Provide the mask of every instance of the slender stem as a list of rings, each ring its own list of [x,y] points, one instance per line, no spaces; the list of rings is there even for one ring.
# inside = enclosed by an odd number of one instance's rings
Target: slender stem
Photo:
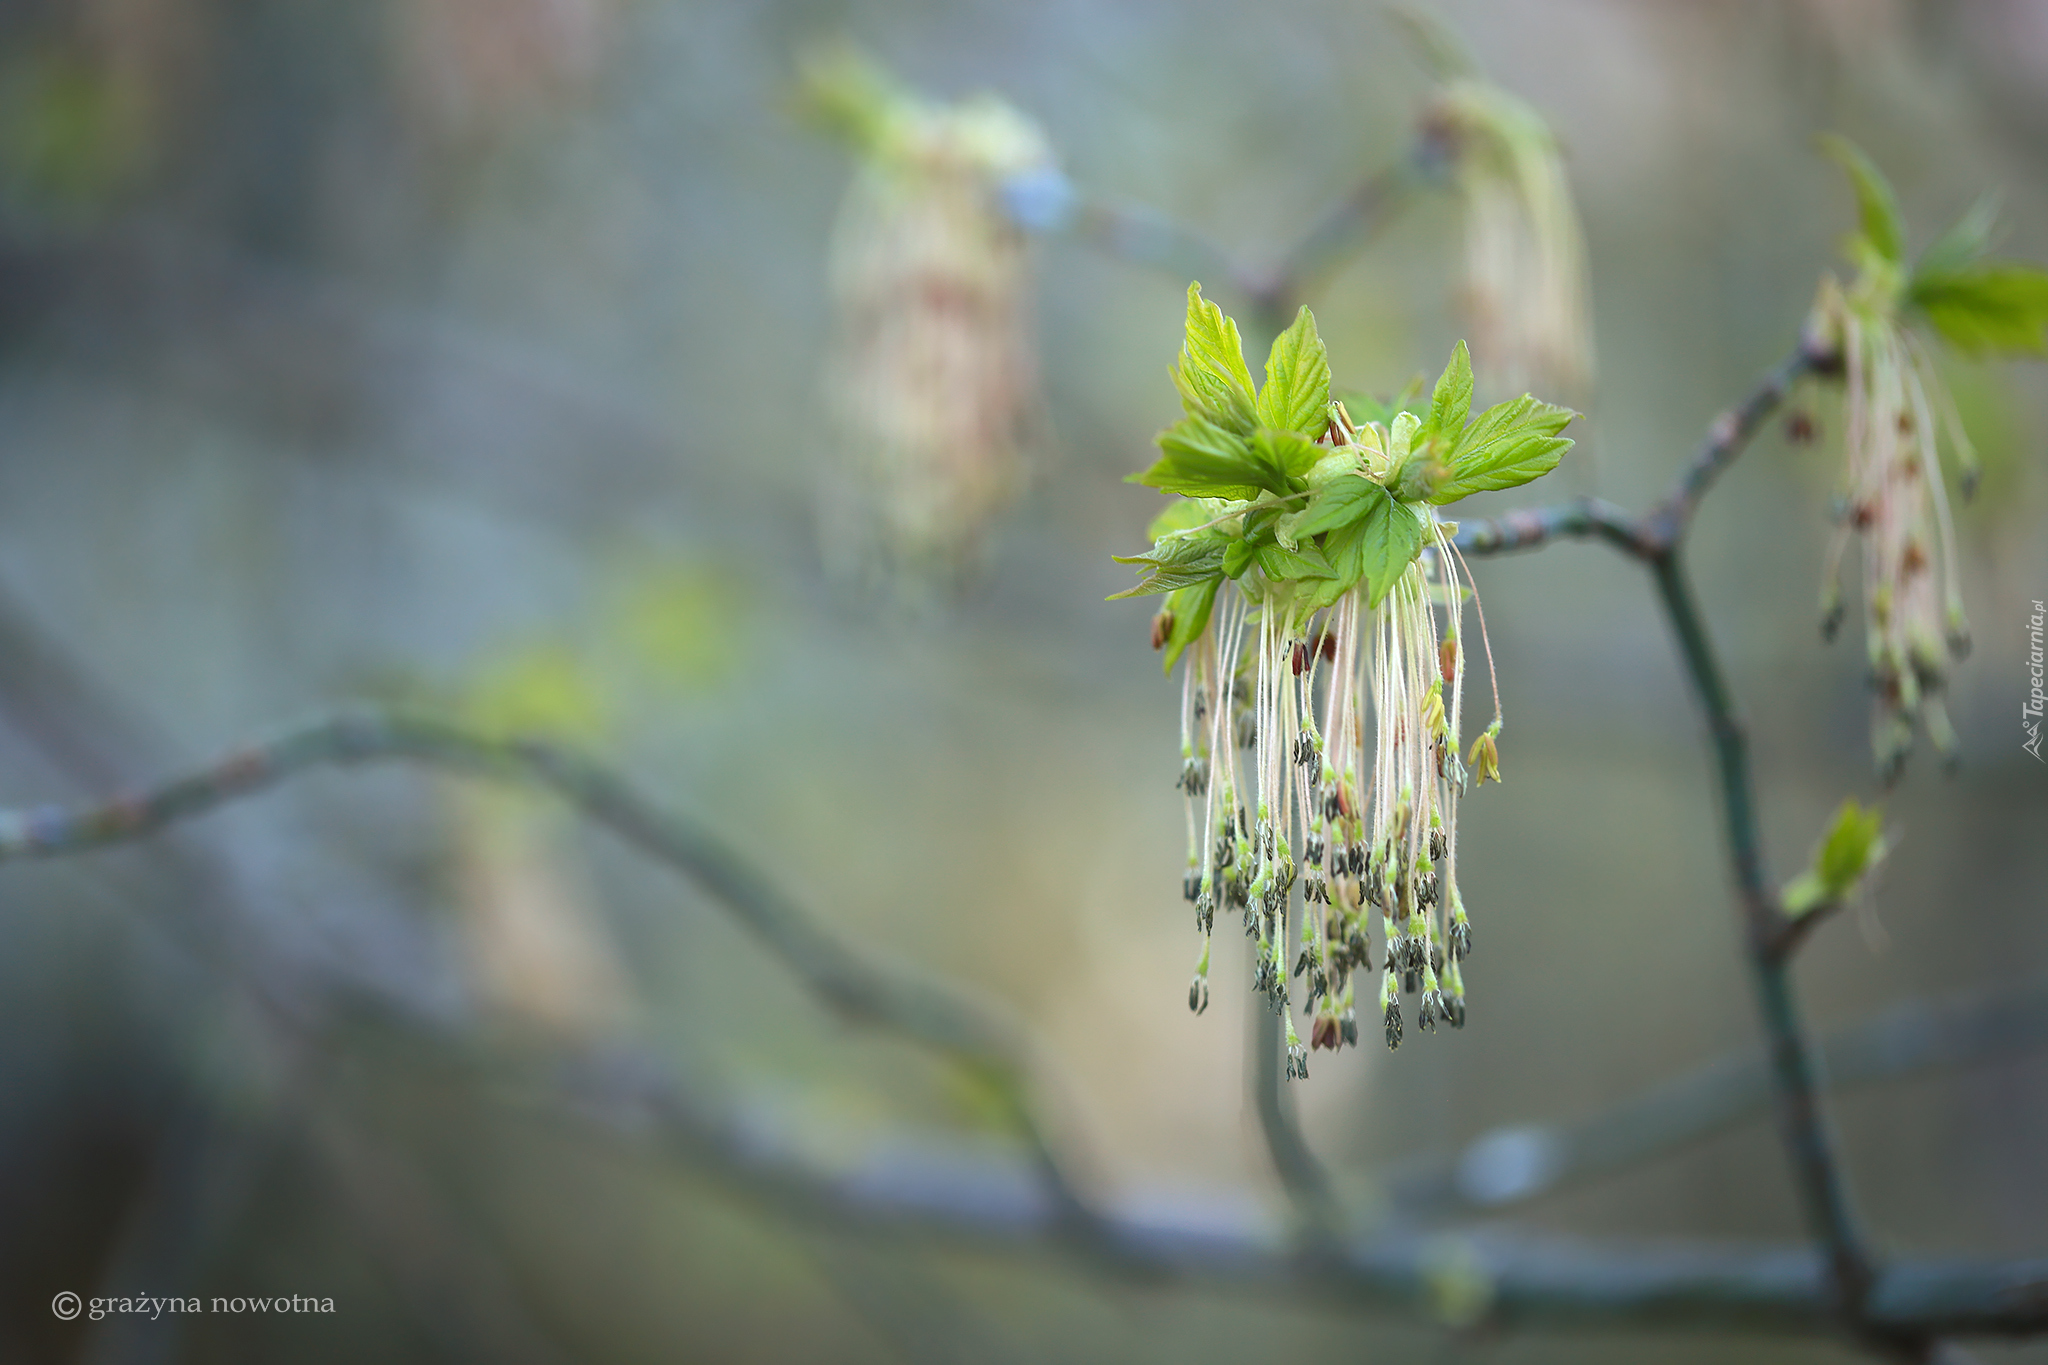
[[[1179,280],[1206,279],[1225,282],[1246,297],[1253,341],[1283,330],[1302,292],[1372,237],[1427,179],[1425,150],[1418,151],[1366,177],[1341,201],[1326,211],[1272,268],[1253,268],[1233,253],[1166,214],[1145,208],[1085,198],[1063,221],[1069,233],[1115,258],[1166,272]]]
[[[1744,400],[1716,417],[1697,451],[1663,501],[1639,518],[1599,499],[1587,498],[1552,505],[1517,509],[1491,519],[1462,521],[1456,544],[1467,556],[1487,556],[1540,547],[1557,538],[1598,538],[1635,558],[1648,560],[1681,540],[1706,491],[1739,455],[1803,374],[1832,372],[1840,357],[1805,341],[1761,378]]]
[[[1580,1240],[1491,1229],[1461,1234],[1393,1228],[1326,1245],[1308,1259],[1232,1203],[1188,1195],[1136,1205],[1102,1204],[1103,1250],[1095,1271],[1149,1285],[1165,1280],[1354,1310],[1395,1309],[1441,1321],[1447,1269],[1472,1291],[1472,1327],[1663,1327],[1719,1332],[1829,1333],[1838,1327],[1825,1264],[1803,1249]],[[1060,1250],[1057,1218],[1028,1174],[1012,1163],[972,1158],[903,1134],[850,1161],[820,1170],[744,1115],[721,1115],[672,1085],[650,1060],[612,1055],[598,1061],[599,1081],[576,1100],[572,1112],[707,1169],[786,1216],[872,1235],[891,1229],[1009,1253]],[[1895,1263],[1877,1274],[1866,1298],[1866,1322],[1900,1338],[1961,1334],[2019,1336],[2048,1331],[2048,1260],[2012,1262],[1924,1261]]]
[[[1281,259],[1260,294],[1267,311],[1284,315],[1298,302],[1297,296],[1374,236],[1424,183],[1417,153],[1402,158],[1363,179],[1347,197],[1326,211]]]
[[[1343,1221],[1327,1173],[1302,1136],[1291,1094],[1287,1093],[1282,1074],[1283,1043],[1280,1013],[1270,1008],[1264,996],[1254,993],[1249,998],[1254,1017],[1250,1083],[1261,1132],[1270,1161],[1294,1209],[1299,1229],[1308,1237],[1326,1239],[1335,1236]]]
[[[1678,640],[1682,658],[1708,720],[1721,794],[1724,831],[1745,919],[1753,982],[1776,1082],[1779,1122],[1809,1226],[1825,1248],[1837,1306],[1851,1326],[1861,1326],[1874,1268],[1851,1205],[1831,1130],[1822,1111],[1813,1048],[1800,1015],[1789,976],[1789,959],[1774,946],[1784,916],[1767,881],[1756,816],[1746,738],[1675,548],[1669,547],[1650,560],[1655,586]]]
[[[1869,1338],[1875,1331],[1866,1306],[1876,1271],[1852,1208],[1832,1135],[1821,1108],[1814,1050],[1801,1018],[1789,976],[1790,953],[1799,941],[1768,882],[1757,821],[1746,736],[1682,566],[1678,548],[1703,495],[1741,452],[1803,374],[1831,369],[1838,357],[1806,340],[1768,373],[1743,401],[1716,419],[1699,449],[1663,502],[1633,523],[1589,502],[1526,510],[1461,530],[1459,541],[1469,555],[1537,546],[1559,535],[1600,536],[1647,565],[1709,725],[1728,850],[1742,909],[1755,993],[1775,1082],[1780,1127],[1808,1224],[1825,1251],[1836,1309],[1851,1329]]]
[[[1163,213],[1140,207],[1090,200],[1084,201],[1073,216],[1069,230],[1078,239],[1117,259],[1159,270],[1179,280],[1215,279],[1253,296],[1260,287],[1233,255],[1222,247]]]
[[[1499,1210],[1637,1166],[1733,1127],[1775,1099],[1775,1078],[1767,1054],[1732,1052],[1624,1102],[1567,1124],[1501,1126],[1474,1139],[1451,1161],[1418,1163],[1395,1173],[1387,1183],[1396,1205],[1413,1216],[1464,1210]],[[1935,1002],[1915,1000],[1833,1033],[1819,1042],[1823,1083],[1832,1091],[2028,1055],[2048,1046],[2048,979],[2013,991]]]
[[[316,721],[148,790],[89,807],[0,811],[0,861],[76,854],[138,839],[319,767],[395,760],[419,763],[472,777],[523,782],[545,789],[653,860],[687,875],[723,904],[831,1007],[849,1020],[887,1027],[962,1061],[1000,1096],[1034,1151],[1042,1177],[1074,1233],[1086,1234],[1094,1220],[1030,1107],[1023,1043],[1009,1026],[945,988],[870,964],[832,936],[713,836],[660,810],[609,769],[550,745],[526,740],[499,741],[426,719],[367,713]]]
[[[1631,555],[1641,557],[1645,553],[1637,523],[1622,509],[1598,499],[1584,498],[1565,503],[1516,509],[1491,519],[1461,520],[1454,544],[1467,557],[1489,556],[1541,547],[1558,538],[1598,538]]]
[[[1741,402],[1716,417],[1694,457],[1664,501],[1642,520],[1647,539],[1654,544],[1676,545],[1709,488],[1746,447],[1754,434],[1789,394],[1796,382],[1807,373],[1828,373],[1840,366],[1840,355],[1804,337],[1792,353],[1773,367]]]

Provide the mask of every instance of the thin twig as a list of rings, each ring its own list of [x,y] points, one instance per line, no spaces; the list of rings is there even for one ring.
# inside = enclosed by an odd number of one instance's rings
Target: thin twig
[[[1405,1213],[1499,1210],[1631,1168],[1725,1131],[1771,1103],[1774,1083],[1768,1058],[1756,1052],[1728,1054],[1609,1109],[1567,1124],[1510,1126],[1493,1130],[1470,1142],[1454,1160],[1400,1170],[1388,1183],[1394,1203]],[[2048,1047],[2048,980],[2015,990],[1938,1002],[1912,1001],[1826,1036],[1819,1044],[1824,1082],[1829,1092],[2001,1060]]]
[[[1516,509],[1491,519],[1461,520],[1456,545],[1467,556],[1485,556],[1537,548],[1559,538],[1597,538],[1633,557],[1648,561],[1679,544],[1706,491],[1739,455],[1804,374],[1832,372],[1840,357],[1804,341],[1789,355],[1766,373],[1742,402],[1720,414],[1667,496],[1640,518],[1599,499],[1584,498],[1558,504]]]
[[[1635,520],[1595,514],[1587,502],[1526,511],[1461,530],[1459,540],[1469,555],[1532,547],[1559,535],[1600,536],[1647,565],[1708,723],[1728,852],[1742,910],[1753,982],[1775,1081],[1780,1125],[1809,1227],[1824,1248],[1836,1308],[1851,1331],[1868,1339],[1881,1334],[1867,1308],[1877,1270],[1853,1212],[1832,1134],[1821,1109],[1812,1044],[1801,1019],[1789,979],[1790,953],[1804,935],[1792,931],[1765,869],[1744,729],[1685,575],[1679,547],[1702,498],[1804,373],[1829,371],[1838,357],[1804,338],[1792,354],[1769,372],[1740,404],[1719,416],[1669,495],[1650,512]],[[1872,1343],[1895,1348],[1902,1343],[1885,1340]]]
[[[869,964],[824,931],[774,887],[707,833],[661,811],[618,776],[599,765],[542,742],[493,740],[426,719],[366,713],[312,722],[156,787],[99,805],[0,812],[0,860],[71,855],[141,838],[316,768],[398,760],[425,764],[473,777],[520,781],[543,787],[639,851],[700,883],[843,1018],[893,1029],[966,1063],[998,1092],[1036,1153],[1045,1180],[1076,1234],[1085,1234],[1092,1219],[1029,1105],[1023,1043],[1009,1026],[941,987]]]
[[[1491,1326],[1658,1327],[1712,1331],[1824,1334],[1838,1327],[1826,1265],[1804,1249],[1584,1240],[1492,1230],[1458,1234],[1394,1229],[1332,1243],[1305,1257],[1263,1220],[1247,1219],[1240,1205],[1189,1194],[1139,1205],[1110,1200],[1101,1205],[1101,1272],[1147,1284],[1167,1280],[1312,1302],[1352,1311],[1394,1308],[1428,1318],[1438,1315],[1449,1276],[1481,1302],[1480,1321]],[[897,1138],[822,1170],[750,1122],[734,1122],[670,1086],[649,1058],[612,1054],[594,1059],[573,1113],[707,1170],[788,1217],[877,1235],[892,1231],[1013,1253],[1060,1253],[1059,1217],[1026,1168],[930,1139]],[[2048,1260],[2022,1262],[1918,1261],[1893,1263],[1877,1274],[1866,1297],[1866,1322],[1901,1336],[2033,1334],[2048,1329]]]
[[[1583,498],[1566,503],[1516,509],[1491,519],[1460,519],[1454,546],[1467,557],[1480,557],[1538,548],[1560,538],[1598,538],[1633,556],[1641,558],[1645,552],[1635,520],[1618,507],[1599,499]]]
[[[1724,830],[1746,926],[1753,981],[1777,1087],[1780,1125],[1809,1225],[1826,1249],[1839,1308],[1852,1325],[1862,1321],[1862,1306],[1873,1276],[1872,1261],[1851,1206],[1832,1134],[1821,1110],[1812,1045],[1800,1017],[1789,977],[1789,960],[1772,946],[1776,930],[1785,917],[1767,880],[1756,814],[1746,738],[1674,545],[1650,561],[1654,583],[1678,640],[1681,654],[1708,721],[1722,801]]]
[[[1282,1075],[1283,1044],[1280,1015],[1256,992],[1248,997],[1254,1015],[1253,1048],[1249,1079],[1263,1142],[1274,1170],[1294,1209],[1298,1233],[1314,1241],[1335,1238],[1346,1222],[1327,1173],[1302,1135],[1292,1095],[1288,1093]]]
[[[1371,239],[1422,184],[1418,151],[1394,162],[1363,179],[1346,198],[1326,211],[1281,259],[1262,288],[1253,292],[1255,301],[1266,313],[1284,316],[1298,300],[1299,295]]]

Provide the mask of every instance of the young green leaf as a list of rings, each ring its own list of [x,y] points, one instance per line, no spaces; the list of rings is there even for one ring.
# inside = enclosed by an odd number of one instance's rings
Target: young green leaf
[[[1192,283],[1188,289],[1184,347],[1172,374],[1187,413],[1244,436],[1258,426],[1252,382],[1242,354],[1241,338],[1234,322],[1225,316],[1217,305],[1202,298],[1199,283]]]
[[[1474,388],[1474,379],[1467,345],[1461,338],[1457,343],[1445,368],[1434,386],[1424,427],[1424,440],[1437,446],[1442,456],[1452,455],[1469,417]]]
[[[1545,403],[1526,395],[1492,406],[1479,415],[1467,429],[1451,463],[1450,476],[1436,484],[1429,495],[1431,501],[1443,505],[1476,492],[1516,487],[1551,471],[1574,442],[1557,434],[1577,415],[1572,410]]]
[[[1322,434],[1328,422],[1330,371],[1326,350],[1310,310],[1303,305],[1292,325],[1274,339],[1266,365],[1266,382],[1256,397],[1256,411],[1259,420],[1265,427],[1295,432],[1312,439]]]
[[[1277,479],[1268,486],[1281,493],[1291,491],[1287,480],[1303,478],[1327,452],[1297,431],[1262,427],[1251,438],[1251,451]]]
[[[1837,134],[1823,134],[1820,139],[1822,150],[1839,164],[1851,177],[1858,198],[1862,236],[1878,254],[1895,265],[1904,262],[1904,235],[1900,214],[1892,187],[1868,156],[1854,143]]]
[[[1233,580],[1240,578],[1256,557],[1258,546],[1248,540],[1230,540],[1226,546],[1221,568],[1225,576]]]
[[[1285,484],[1266,464],[1255,458],[1246,438],[1197,416],[1189,416],[1160,434],[1157,440],[1163,457],[1143,473],[1131,476],[1129,481],[1190,497],[1252,498],[1271,485],[1285,492]]]
[[[1140,566],[1145,575],[1137,586],[1111,596],[1109,600],[1172,591],[1213,578],[1222,573],[1227,549],[1232,542],[1220,534],[1168,535],[1158,540],[1150,553],[1134,556],[1113,556],[1115,562]]]
[[[1992,231],[1996,221],[1999,201],[1996,193],[1987,193],[1979,198],[1959,221],[1923,253],[1915,268],[1916,279],[1922,275],[1940,275],[1963,268],[1978,260],[1989,250]]]
[[[1365,516],[1326,535],[1324,543],[1325,552],[1342,583],[1366,582],[1370,606],[1377,607],[1420,552],[1424,526],[1415,510],[1386,496],[1370,501]]]
[[[1222,581],[1220,576],[1175,590],[1167,599],[1166,610],[1172,615],[1164,650],[1164,670],[1169,673],[1187,647],[1202,636],[1209,623],[1216,594]]]
[[[1389,496],[1381,486],[1359,475],[1343,475],[1332,480],[1314,496],[1301,518],[1290,529],[1297,538],[1304,538],[1350,525],[1363,519],[1376,503],[1388,500]]]
[[[1882,812],[1875,807],[1866,810],[1852,797],[1842,803],[1808,870],[1793,879],[1782,891],[1781,899],[1786,915],[1797,918],[1846,898],[1888,852],[1888,844],[1882,833]]]
[[[1302,547],[1292,552],[1275,543],[1262,546],[1256,553],[1257,562],[1267,578],[1274,581],[1333,578],[1337,575],[1323,554],[1311,547]]]
[[[2002,261],[1978,261],[1954,270],[1915,273],[1907,298],[1950,343],[1970,354],[1997,351],[2048,354],[2048,272],[2026,263]]]

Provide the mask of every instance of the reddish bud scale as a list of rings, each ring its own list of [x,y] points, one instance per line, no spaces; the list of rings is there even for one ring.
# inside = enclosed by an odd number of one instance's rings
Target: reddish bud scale
[[[1439,644],[1439,662],[1442,681],[1448,686],[1455,684],[1458,655],[1458,642],[1452,638],[1446,638]]]

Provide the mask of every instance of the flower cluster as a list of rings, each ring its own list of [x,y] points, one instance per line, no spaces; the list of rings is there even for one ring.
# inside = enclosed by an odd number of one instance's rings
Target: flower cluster
[[[1447,168],[1465,208],[1464,306],[1479,357],[1511,390],[1534,382],[1577,396],[1591,390],[1594,369],[1583,235],[1556,137],[1538,112],[1521,99],[1486,80],[1450,33],[1415,11],[1396,14],[1441,83],[1421,115],[1424,159]]]
[[[987,528],[1019,489],[1025,435],[1038,410],[1035,358],[1028,327],[1026,241],[1000,200],[1006,184],[1054,165],[1039,129],[1015,109],[988,95],[949,105],[921,99],[850,53],[813,61],[805,82],[809,102],[855,149],[862,163],[841,210],[833,246],[832,283],[838,312],[830,388],[839,437],[831,445],[850,459],[822,503],[828,552],[839,567],[882,578],[912,598],[944,587],[971,569]]]
[[[1822,599],[1823,632],[1832,638],[1844,615],[1840,567],[1850,539],[1860,539],[1868,658],[1873,694],[1873,748],[1879,772],[1889,782],[1900,773],[1922,725],[1940,754],[1953,761],[1957,742],[1944,705],[1948,666],[1968,653],[1970,639],[1957,570],[1956,541],[1940,454],[1944,443],[1958,466],[1966,497],[1977,478],[1977,457],[1917,322],[1965,350],[2043,350],[2043,323],[2048,320],[2048,274],[2029,266],[1983,259],[1993,218],[1989,204],[1981,205],[1910,267],[1905,260],[1903,232],[1890,187],[1861,150],[1839,138],[1825,144],[1852,176],[1861,206],[1861,226],[1844,248],[1858,274],[1847,284],[1825,276],[1808,327],[1808,350],[1840,359],[1846,459]]]
[[[1274,344],[1265,385],[1254,392],[1234,324],[1190,288],[1186,344],[1174,375],[1187,415],[1159,438],[1163,457],[1136,480],[1183,497],[1154,523],[1152,551],[1129,558],[1146,576],[1129,594],[1167,592],[1152,632],[1170,667],[1183,659],[1181,788],[1186,796],[1189,849],[1183,887],[1203,939],[1189,1007],[1205,1010],[1215,916],[1236,910],[1255,945],[1254,988],[1287,1016],[1288,1075],[1306,1077],[1310,1050],[1357,1042],[1358,975],[1379,969],[1376,1008],[1390,1048],[1403,1036],[1402,995],[1418,996],[1416,1023],[1425,1030],[1466,1021],[1463,965],[1473,938],[1457,883],[1458,804],[1473,780],[1498,779],[1498,694],[1492,723],[1464,748],[1465,607],[1473,586],[1437,507],[1476,491],[1516,486],[1551,470],[1572,442],[1558,434],[1574,414],[1526,396],[1471,415],[1472,370],[1461,342],[1425,408],[1353,411],[1330,398],[1328,361],[1308,310]],[[1307,1047],[1295,1028],[1293,981],[1311,1023]]]

